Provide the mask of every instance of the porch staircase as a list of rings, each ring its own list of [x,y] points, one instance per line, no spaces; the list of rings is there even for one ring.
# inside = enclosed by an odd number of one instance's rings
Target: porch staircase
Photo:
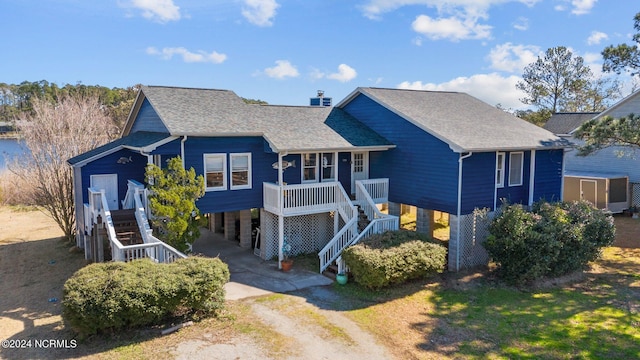
[[[344,249],[371,235],[390,230],[397,230],[399,226],[399,221],[398,217],[381,213],[377,208],[377,204],[387,202],[388,188],[388,179],[369,179],[371,180],[355,181],[356,191],[355,201],[348,197],[344,200],[354,211],[354,217],[343,217],[345,225],[319,253],[320,263],[320,272],[331,278],[335,278],[335,274],[346,273],[348,269],[341,255]],[[339,210],[338,215],[344,216]]]
[[[85,258],[97,261],[111,260],[116,261],[128,261],[136,259],[146,258],[159,263],[170,263],[181,258],[187,258],[184,254],[153,236],[146,213],[147,209],[142,199],[146,200],[146,191],[143,185],[133,180],[129,180],[127,194],[122,205],[127,210],[109,210],[104,190],[100,189],[89,188],[89,203],[84,205],[84,213],[85,229],[90,229],[90,239],[85,238]],[[106,239],[110,251],[102,257],[102,246],[98,240],[102,238]],[[94,237],[94,233],[100,235]]]
[[[135,215],[135,209],[125,209],[123,210],[112,210],[111,215],[117,239],[125,246],[141,244],[144,243]]]

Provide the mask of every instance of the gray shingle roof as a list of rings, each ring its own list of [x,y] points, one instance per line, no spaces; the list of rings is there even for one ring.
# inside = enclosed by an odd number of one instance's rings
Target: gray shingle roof
[[[343,107],[360,93],[367,96],[393,112],[445,142],[456,152],[477,151],[508,150],[557,147],[565,147],[563,140],[546,130],[525,121],[469,95],[464,93],[372,88],[359,88],[336,106]]]
[[[557,135],[567,135],[577,128],[585,122],[593,118],[600,113],[594,112],[587,112],[585,113],[557,113],[552,115],[548,120],[544,126],[545,129]]]
[[[263,136],[275,151],[331,150],[355,148],[361,146],[393,146],[389,142],[341,110],[328,107],[294,106],[280,106],[247,104],[232,91],[224,90],[199,89],[147,86],[142,86],[142,92],[156,111],[167,128],[172,135],[205,136]]]
[[[169,136],[165,133],[157,133],[140,131],[123,137],[101,146],[67,160],[70,165],[76,165],[99,155],[103,155],[121,148],[143,148],[155,144],[168,138]]]

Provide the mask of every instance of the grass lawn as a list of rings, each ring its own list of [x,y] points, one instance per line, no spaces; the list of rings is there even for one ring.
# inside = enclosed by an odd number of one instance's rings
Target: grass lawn
[[[462,359],[494,358],[499,359],[525,358],[538,359],[640,359],[640,224],[637,220],[631,224],[636,230],[630,232],[636,245],[632,247],[612,247],[605,249],[603,257],[585,272],[540,283],[531,289],[518,289],[502,284],[488,272],[448,273],[433,279],[431,283],[417,282],[377,292],[369,291],[354,284],[335,288],[343,297],[351,299],[347,315],[379,338],[398,358],[409,359],[451,358]]]

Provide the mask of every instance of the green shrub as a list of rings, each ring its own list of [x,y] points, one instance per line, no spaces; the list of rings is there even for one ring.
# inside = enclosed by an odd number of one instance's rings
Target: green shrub
[[[534,205],[531,212],[527,211],[520,205],[503,205],[501,214],[492,221],[489,229],[490,235],[484,245],[490,255],[499,267],[499,275],[509,282],[521,284],[547,276],[559,276],[581,269],[590,261],[597,259],[601,252],[601,248],[612,244],[615,234],[612,217],[586,202],[554,203],[541,202]]]
[[[398,231],[391,231],[372,236],[361,243],[354,245],[344,250],[342,256],[354,276],[356,282],[368,288],[379,288],[394,284],[399,284],[411,279],[422,278],[444,270],[446,259],[447,249],[438,243],[434,242],[424,235],[410,231],[402,230]]]
[[[224,304],[224,285],[229,279],[228,267],[219,258],[207,258],[192,257],[185,259],[181,259],[171,264],[158,264],[148,260],[138,260],[127,263],[117,262],[92,264],[78,271],[65,282],[63,300],[63,317],[80,336],[84,337],[103,331],[109,331],[158,323],[171,316],[179,314],[195,316],[215,314]]]

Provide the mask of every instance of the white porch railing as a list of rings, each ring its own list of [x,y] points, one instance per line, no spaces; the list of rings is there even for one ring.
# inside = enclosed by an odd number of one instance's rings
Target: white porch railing
[[[399,226],[399,220],[397,216],[382,214],[376,205],[375,201],[368,192],[369,188],[373,190],[378,199],[387,199],[389,194],[382,192],[389,189],[389,179],[371,179],[371,180],[357,181],[355,182],[356,190],[356,201],[367,216],[371,222],[359,234],[356,227],[355,234],[348,233],[351,237],[347,239],[346,235],[337,239],[334,237],[320,253],[320,272],[322,272],[335,260],[338,265],[338,273],[346,272],[346,266],[342,257],[342,251],[347,247],[355,244],[366,237],[375,234],[379,234],[391,230],[398,230]],[[329,251],[334,256],[326,256]],[[324,252],[326,248],[327,252]]]
[[[89,226],[87,229],[95,228],[99,214],[101,216],[103,224],[107,230],[107,234],[111,245],[113,261],[126,261],[143,258],[149,258],[156,262],[169,263],[181,258],[186,258],[186,255],[153,236],[148,221],[146,213],[146,208],[143,204],[143,197],[146,201],[146,191],[143,185],[130,179],[126,200],[122,203],[132,204],[135,209],[136,221],[144,243],[142,244],[124,246],[117,238],[115,230],[104,191],[89,188],[89,204],[85,204],[85,226]]]
[[[338,193],[336,186],[341,185],[337,182],[327,182],[325,183],[318,183],[287,185],[280,186],[272,183],[263,183],[263,201],[265,210],[275,214],[287,216],[308,214],[315,213],[328,212],[336,210],[336,203],[340,202],[336,194]]]
[[[370,196],[374,204],[382,204],[388,202],[389,182],[389,178],[382,178],[378,179],[356,180],[356,191],[361,187],[357,185],[358,183],[362,185],[362,187]],[[357,196],[355,200],[359,200]]]

